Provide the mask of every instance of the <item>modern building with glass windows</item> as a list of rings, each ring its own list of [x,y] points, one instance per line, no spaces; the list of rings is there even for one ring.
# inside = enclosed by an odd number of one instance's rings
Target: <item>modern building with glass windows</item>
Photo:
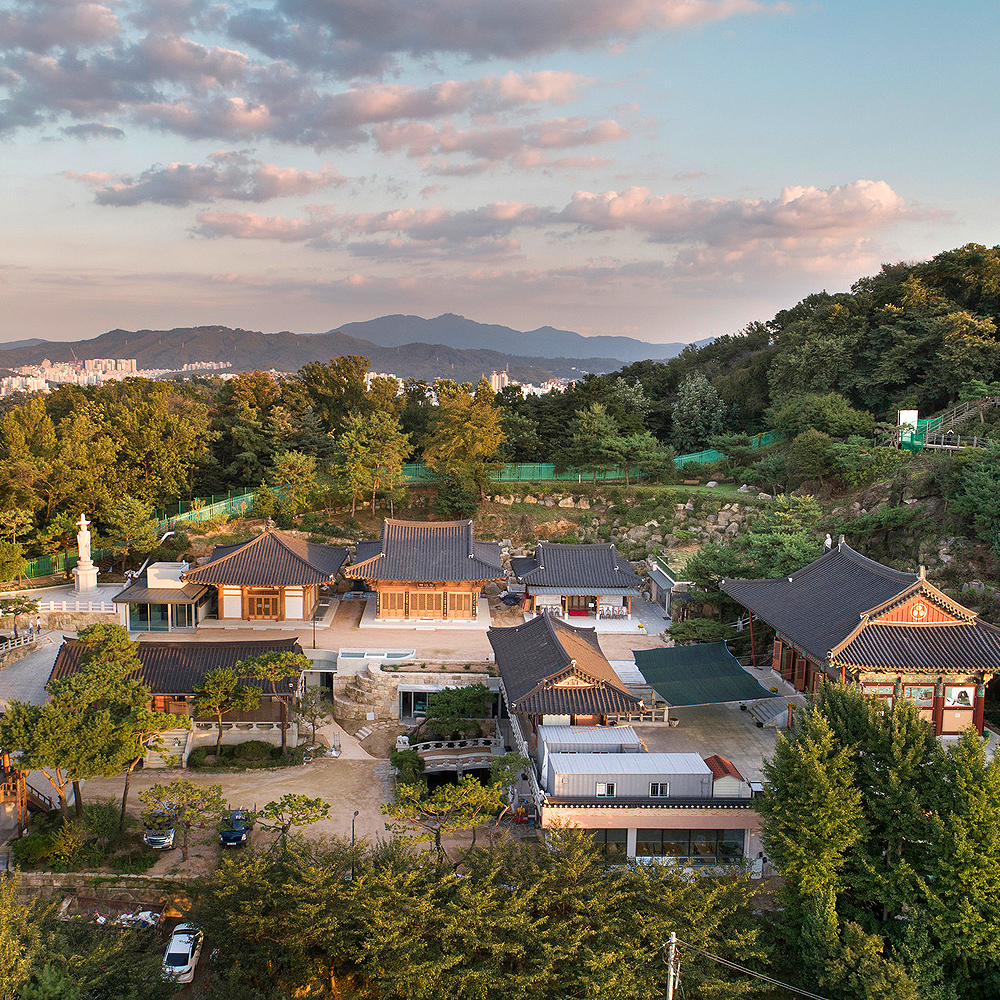
[[[121,623],[131,632],[168,632],[194,628],[212,612],[213,594],[208,586],[183,582],[181,575],[190,568],[187,562],[158,562],[149,565],[144,573],[113,598],[121,616]]]

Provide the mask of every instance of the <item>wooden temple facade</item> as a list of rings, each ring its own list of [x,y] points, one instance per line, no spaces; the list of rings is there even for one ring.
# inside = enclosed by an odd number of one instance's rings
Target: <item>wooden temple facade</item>
[[[842,541],[812,563],[788,577],[771,580],[722,580],[720,587],[775,630],[771,667],[799,691],[812,692],[828,680],[856,684],[888,705],[901,698],[912,702],[939,735],[955,735],[971,727],[983,732],[986,684],[1000,671],[1000,629],[980,620],[975,612],[954,601],[927,581],[922,567],[917,574],[898,571],[874,562],[854,551]]]
[[[348,579],[362,580],[375,594],[376,618],[380,620],[459,620],[472,621],[477,619],[479,593],[487,582],[504,578],[499,544],[475,540],[472,520],[445,522],[415,522],[385,519],[379,540],[358,543],[355,562],[343,572]]]
[[[241,544],[215,547],[208,562],[184,573],[181,578],[184,583],[209,585],[217,590],[218,619],[225,620],[309,621],[315,609],[320,587],[332,584],[347,556],[347,550],[339,547],[312,544],[291,534],[278,530],[269,522],[263,534]]]

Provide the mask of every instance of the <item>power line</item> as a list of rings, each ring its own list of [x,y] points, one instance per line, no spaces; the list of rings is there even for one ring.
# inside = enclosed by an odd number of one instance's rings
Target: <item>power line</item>
[[[827,1000],[827,998],[780,981],[764,974],[758,972],[697,947],[676,938],[676,944],[695,952],[718,963],[748,975],[780,987],[811,1000]],[[662,950],[662,946],[658,951]]]

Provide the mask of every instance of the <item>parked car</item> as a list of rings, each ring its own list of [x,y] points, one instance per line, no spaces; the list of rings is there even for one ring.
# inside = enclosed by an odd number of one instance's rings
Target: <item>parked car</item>
[[[251,831],[253,827],[253,814],[248,810],[240,808],[227,810],[223,815],[220,826],[220,842],[222,846],[243,846],[249,841]]]
[[[191,925],[184,922],[174,927],[163,961],[163,978],[182,983],[189,983],[193,981],[203,945],[203,933]]]
[[[147,818],[143,838],[145,845],[156,850],[169,850],[175,847],[176,831],[168,814],[160,813]]]

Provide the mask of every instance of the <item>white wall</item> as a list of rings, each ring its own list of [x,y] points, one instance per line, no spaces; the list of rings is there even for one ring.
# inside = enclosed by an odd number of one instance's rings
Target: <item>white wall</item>
[[[221,618],[232,618],[239,619],[242,615],[242,609],[241,590],[238,588],[220,588],[220,603],[221,605],[219,613]]]
[[[285,619],[300,620],[304,618],[303,599],[302,588],[285,588]]]

